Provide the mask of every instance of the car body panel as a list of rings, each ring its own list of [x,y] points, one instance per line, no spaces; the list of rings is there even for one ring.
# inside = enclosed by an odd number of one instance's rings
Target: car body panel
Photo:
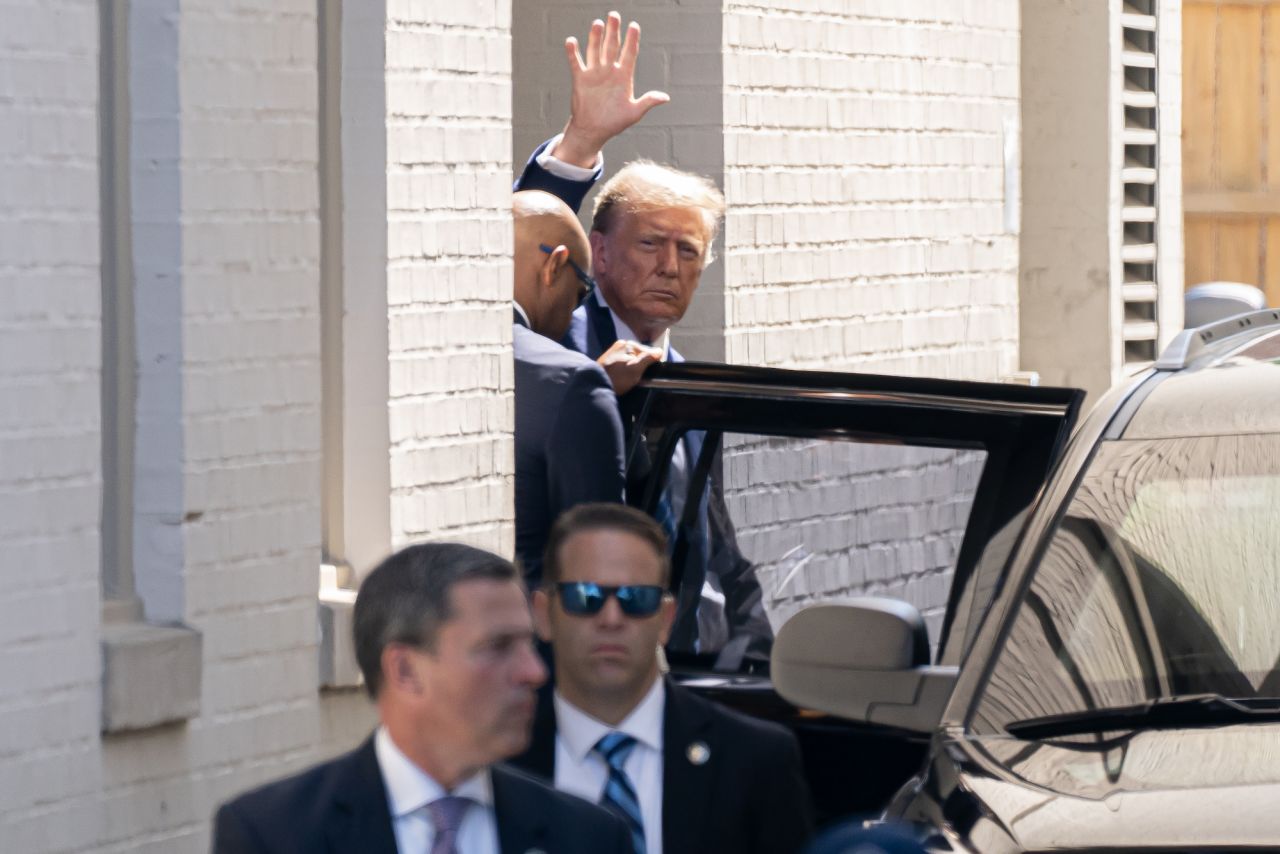
[[[969,738],[956,734],[938,739],[928,769],[887,812],[891,818],[945,829],[952,850],[985,852],[1141,850],[1166,851],[1276,848],[1280,833],[1280,724],[1254,724],[1206,729],[1138,731],[1130,737],[1053,743],[1022,741],[1009,737]]]

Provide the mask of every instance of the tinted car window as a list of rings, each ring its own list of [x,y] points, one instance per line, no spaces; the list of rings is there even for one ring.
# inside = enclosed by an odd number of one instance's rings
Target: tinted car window
[[[916,447],[893,443],[724,433],[711,479],[713,493],[705,499],[708,515],[733,534],[737,551],[759,591],[770,634],[796,611],[814,604],[870,595],[903,599],[920,609],[936,649],[957,558],[986,456],[982,451]],[[707,579],[699,605],[700,653],[721,650],[729,637],[715,631],[710,615],[727,608],[730,635],[737,630],[743,610],[732,589],[723,589],[713,576]],[[681,483],[694,464],[684,459],[673,465],[669,478]],[[741,661],[734,655],[715,661],[716,670],[740,669]],[[733,566],[721,553],[712,555],[716,566]],[[686,560],[699,560],[696,542],[685,554]],[[673,509],[677,517],[684,513],[684,501],[676,500]],[[713,535],[713,552],[721,537]]]
[[[975,731],[994,733],[1012,721],[1139,703],[1156,698],[1208,693],[1240,698],[1280,696],[1280,490],[1280,435],[1239,435],[1117,441],[1101,445],[1035,570],[971,721]]]

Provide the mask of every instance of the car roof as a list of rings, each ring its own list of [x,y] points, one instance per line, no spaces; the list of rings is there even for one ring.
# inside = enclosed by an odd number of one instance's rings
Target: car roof
[[[1204,435],[1233,435],[1280,432],[1280,310],[1271,309],[1238,316],[1180,333],[1162,355],[1148,381],[1151,388],[1124,430],[1124,439]]]

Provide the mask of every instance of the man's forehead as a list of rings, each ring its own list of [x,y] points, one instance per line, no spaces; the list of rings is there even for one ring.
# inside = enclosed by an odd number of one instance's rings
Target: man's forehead
[[[632,217],[637,227],[643,230],[659,232],[667,236],[676,236],[704,240],[709,229],[706,211],[694,205],[687,206],[635,207],[625,210],[626,214]]]
[[[594,576],[605,574],[615,575],[622,570],[648,572],[652,567],[661,572],[661,559],[654,550],[653,545],[635,533],[623,529],[609,528],[596,528],[583,530],[573,533],[562,543],[560,553],[564,574],[574,576],[571,580],[591,581]],[[619,556],[625,550],[627,560],[620,560]]]
[[[488,619],[508,619],[512,616],[527,615],[527,600],[522,583],[516,580],[471,579],[455,583],[450,590],[450,610],[452,614],[451,623],[460,619],[474,620],[478,617]]]

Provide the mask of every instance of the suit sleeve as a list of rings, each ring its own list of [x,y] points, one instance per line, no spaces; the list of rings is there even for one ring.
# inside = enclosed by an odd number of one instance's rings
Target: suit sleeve
[[[745,642],[744,649],[747,659],[768,661],[773,636],[763,604],[763,592],[756,575],[754,565],[741,552],[736,541],[736,531],[725,504],[721,473],[717,471],[712,474],[708,487],[708,527],[710,543],[708,570],[718,575],[725,598],[725,610],[731,640],[739,637]]]
[[[537,163],[537,157],[544,152],[551,140],[547,140],[540,145],[529,158],[523,171],[513,187],[514,191],[531,190],[542,190],[557,196],[576,212],[580,209],[586,195],[603,174],[603,168],[597,170],[589,181],[576,181],[560,177],[550,172]]]
[[[232,802],[221,806],[215,815],[212,845],[212,854],[251,854],[268,851]]]
[[[813,820],[810,795],[804,774],[798,743],[790,732],[784,731],[769,741],[774,757],[772,763],[774,771],[759,778],[772,782],[771,786],[761,788],[765,798],[754,812],[757,825],[755,837],[755,851],[761,854],[783,854],[800,851],[813,834]]]
[[[553,518],[574,505],[591,502],[621,502],[623,498],[623,435],[616,397],[602,368],[593,364],[578,369],[569,383],[548,439],[546,448],[549,495]]]

